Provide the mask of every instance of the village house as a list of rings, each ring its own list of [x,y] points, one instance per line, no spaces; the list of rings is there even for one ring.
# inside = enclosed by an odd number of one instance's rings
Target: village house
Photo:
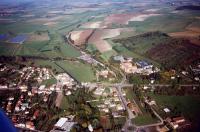
[[[136,74],[134,73],[145,75],[151,75],[149,74],[155,73],[161,71],[156,67],[155,67],[151,64],[147,63],[149,62],[143,61],[139,61],[135,63],[133,63],[132,58],[128,58],[124,59],[122,62],[121,60],[120,67],[125,73],[130,74]],[[153,79],[152,82],[153,83],[154,83]]]
[[[185,117],[179,116],[181,117],[167,118],[166,120],[171,126],[173,129],[179,129],[186,128],[191,126],[191,123],[184,118]]]
[[[105,78],[108,78],[109,72],[108,70],[103,70],[101,71],[97,71],[97,75],[98,77],[101,76]]]
[[[116,61],[124,62],[125,60],[123,56],[115,56],[112,58]]]
[[[120,64],[120,68],[124,71],[126,71],[124,72],[129,74],[137,72],[137,66],[132,64],[132,62],[126,61],[125,61]]]
[[[138,115],[140,112],[137,106],[135,106],[132,102],[128,102],[127,107],[128,105],[128,108],[132,111],[134,115]]]
[[[148,63],[149,62],[143,61],[139,61],[135,63],[137,64],[136,65],[140,68],[145,69],[149,69],[153,67],[153,65]]]

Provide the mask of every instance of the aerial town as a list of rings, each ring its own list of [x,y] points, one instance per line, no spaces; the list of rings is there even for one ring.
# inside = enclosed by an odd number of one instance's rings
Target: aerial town
[[[39,1],[29,0],[2,0],[0,6],[0,122],[3,122],[3,116],[9,121],[0,126],[0,132],[7,132],[18,131],[27,132],[31,131],[64,132],[169,132],[173,131],[180,132],[198,132],[200,128],[200,28],[200,2],[193,0],[112,0],[108,1],[104,0],[75,0],[63,1],[43,0]],[[11,126],[15,130],[10,130]]]

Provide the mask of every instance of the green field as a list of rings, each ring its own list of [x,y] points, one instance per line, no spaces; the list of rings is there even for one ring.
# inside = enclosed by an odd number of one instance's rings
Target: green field
[[[160,31],[168,33],[169,32],[175,32],[184,31],[187,26],[194,21],[195,21],[195,19],[191,17],[188,17],[186,20],[186,16],[177,14],[164,14],[159,16],[151,17],[142,22],[130,22],[128,26],[136,28],[136,32],[145,33],[143,32],[156,31]]]
[[[83,82],[95,81],[96,79],[94,72],[91,66],[87,64],[84,64],[80,62],[74,62],[64,61],[60,61],[56,63],[59,65],[65,70],[72,76],[78,80],[78,81]]]
[[[107,51],[103,53],[100,55],[103,60],[107,62],[108,62],[111,57],[117,55],[116,51],[112,50],[108,51]]]
[[[184,116],[189,119],[194,120],[198,119],[200,116],[199,112],[200,110],[200,100],[199,96],[175,96],[159,95],[150,93],[149,96],[154,99],[159,106],[159,107],[163,108],[167,107],[172,110],[175,108],[178,109],[175,111],[180,111],[183,115]]]
[[[40,30],[46,30],[47,28],[45,26],[36,24],[32,24],[24,22],[15,22],[17,23],[2,25],[0,25],[0,33],[4,33],[11,32],[18,34],[19,33],[29,33],[34,32]]]
[[[156,119],[154,118],[152,118],[150,114],[142,114],[144,115],[140,115],[133,119],[132,118],[132,122],[139,126],[144,125],[155,123],[156,123],[160,122]]]
[[[42,83],[42,85],[46,85],[44,86],[48,87],[52,85],[57,83],[55,82],[57,82],[55,78],[50,78],[52,79],[44,80]]]
[[[58,33],[55,31],[51,31],[50,36],[50,42],[41,48],[40,51],[41,52],[47,56],[51,58],[62,57],[62,58],[65,57],[76,57],[80,56],[80,52],[73,47],[67,43],[64,42],[64,38],[62,38],[62,36]]]

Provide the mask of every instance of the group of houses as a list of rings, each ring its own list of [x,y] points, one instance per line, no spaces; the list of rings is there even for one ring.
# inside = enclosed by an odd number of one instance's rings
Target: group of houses
[[[102,114],[108,115],[111,111],[111,114],[116,118],[125,116],[124,115],[124,113],[125,107],[121,101],[121,100],[117,92],[116,88],[113,87],[109,88],[101,87],[99,87],[95,89],[94,94],[97,99],[95,100],[91,100],[87,102],[94,103],[95,101],[98,105],[97,106]],[[125,91],[122,91],[123,96],[126,96]]]
[[[74,80],[68,74],[64,73],[56,75],[49,71],[51,70],[46,68],[30,67],[24,67],[19,69],[15,69],[12,67],[5,65],[0,64],[0,73],[2,72],[3,73],[8,71],[16,73],[21,78],[10,87],[12,85],[6,84],[0,84],[0,88],[5,90],[8,89],[19,90],[19,97],[14,94],[6,94],[5,97],[4,96],[0,105],[5,111],[8,116],[12,121],[16,127],[21,128],[33,130],[35,130],[35,123],[34,121],[38,118],[39,114],[39,110],[37,108],[34,112],[31,108],[38,104],[39,103],[35,101],[40,98],[40,99],[43,103],[43,105],[47,104],[51,97],[51,94],[57,92],[62,92],[65,85],[66,94],[68,95],[71,94],[70,89],[72,89],[76,84]],[[52,79],[54,77],[56,81],[55,84],[47,85],[43,83],[44,81]],[[30,80],[33,81],[33,79],[36,83],[30,87],[27,82]]]
[[[149,75],[153,73],[159,72],[160,70],[160,69],[156,67],[152,64],[148,63],[148,62],[143,60],[135,62],[134,63],[133,58],[129,57],[125,58],[127,57],[120,56],[116,56],[112,58],[116,61],[119,61],[120,63],[120,67],[125,73],[130,74],[134,74]]]

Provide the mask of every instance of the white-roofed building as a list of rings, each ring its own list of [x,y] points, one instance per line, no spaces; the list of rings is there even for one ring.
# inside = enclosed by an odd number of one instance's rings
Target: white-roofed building
[[[56,124],[55,123],[55,127],[61,127],[65,124],[64,123],[68,121],[68,118],[60,118]]]
[[[77,122],[73,122],[68,118],[60,118],[56,124],[54,125],[54,129],[50,131],[53,132],[70,132],[70,131],[76,123]]]

